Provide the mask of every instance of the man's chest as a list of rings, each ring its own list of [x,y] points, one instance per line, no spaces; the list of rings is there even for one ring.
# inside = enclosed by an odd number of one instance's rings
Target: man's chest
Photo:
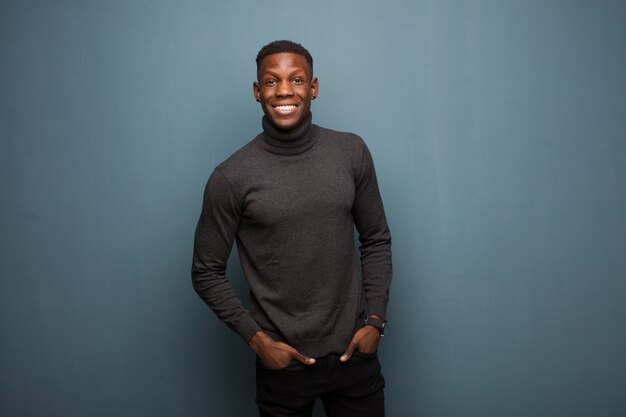
[[[313,220],[322,221],[326,218],[349,215],[354,199],[355,188],[354,175],[350,165],[336,160],[329,160],[322,163],[308,164],[288,161],[276,164],[270,164],[257,172],[249,178],[249,185],[245,193],[242,216],[243,220],[251,225],[267,227]]]

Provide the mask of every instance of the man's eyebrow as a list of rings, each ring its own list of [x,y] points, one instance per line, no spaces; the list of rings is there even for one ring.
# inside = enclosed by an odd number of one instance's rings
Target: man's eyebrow
[[[264,77],[268,75],[278,78],[279,78],[278,74],[270,70],[267,70],[260,75],[263,77]],[[297,74],[300,75],[299,73],[306,75],[306,71],[303,69],[299,69],[291,72],[288,77],[291,77]]]

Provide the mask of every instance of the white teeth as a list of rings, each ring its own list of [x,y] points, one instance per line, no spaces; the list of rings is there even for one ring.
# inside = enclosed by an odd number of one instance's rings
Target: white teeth
[[[275,106],[275,107],[277,110],[286,111],[295,109],[297,107],[294,105],[278,105],[280,106]]]

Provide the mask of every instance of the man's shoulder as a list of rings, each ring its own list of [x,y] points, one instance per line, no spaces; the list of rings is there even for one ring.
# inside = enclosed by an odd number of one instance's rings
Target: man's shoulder
[[[240,172],[254,165],[258,157],[260,149],[257,143],[258,135],[236,151],[230,156],[215,168],[228,176],[236,172]]]
[[[358,135],[354,133],[335,130],[318,126],[320,133],[320,139],[327,145],[338,147],[346,147],[352,150],[360,151],[365,145],[364,140]]]
[[[362,138],[358,135],[354,133],[350,132],[340,131],[332,129],[319,126],[315,125],[320,129],[320,137],[325,138],[351,141],[362,142]]]

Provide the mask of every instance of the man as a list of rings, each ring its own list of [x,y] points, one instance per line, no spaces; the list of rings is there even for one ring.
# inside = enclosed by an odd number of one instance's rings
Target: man
[[[311,416],[315,398],[320,398],[329,417],[384,416],[384,383],[376,353],[384,328],[391,273],[391,241],[370,153],[359,136],[334,131],[312,124],[311,103],[318,95],[318,81],[313,74],[313,60],[305,47],[290,41],[275,41],[263,47],[257,56],[257,81],[253,83],[254,96],[263,109],[262,132],[215,169],[206,186],[202,211],[196,231],[192,275],[195,290],[223,321],[241,336],[257,355],[257,401],[261,416]],[[237,243],[242,268],[250,288],[250,310],[246,310],[224,275],[234,239]],[[360,234],[361,275],[354,244],[354,226]]]

